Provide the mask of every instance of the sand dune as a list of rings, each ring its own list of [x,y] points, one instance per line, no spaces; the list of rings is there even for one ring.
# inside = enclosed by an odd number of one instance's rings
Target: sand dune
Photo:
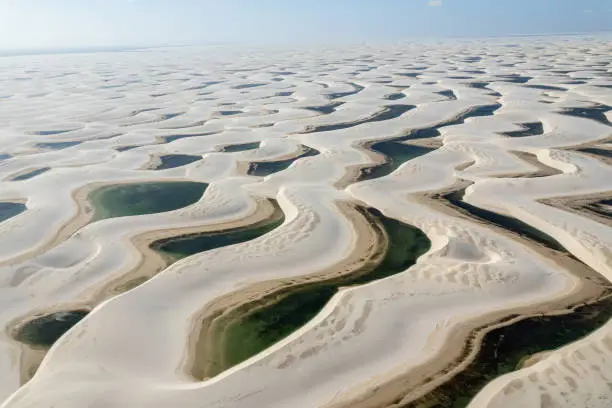
[[[487,330],[519,317],[551,313],[603,296],[612,277],[612,230],[607,222],[612,178],[609,162],[580,149],[597,146],[605,150],[612,135],[609,55],[612,47],[603,39],[576,36],[569,38],[531,38],[490,40],[302,50],[256,50],[248,55],[233,47],[153,49],[137,52],[9,57],[0,60],[2,98],[0,160],[0,202],[24,202],[27,209],[0,222],[0,325],[0,407],[329,407],[398,407],[422,397],[468,366]],[[203,319],[290,285],[310,283],[353,272],[379,246],[374,228],[355,206],[368,207],[423,231],[432,243],[429,251],[403,272],[363,285],[343,287],[311,321],[274,345],[214,377],[196,381],[192,374]],[[495,379],[471,402],[470,407],[605,407],[611,405],[610,383],[612,328],[610,322],[586,338],[543,355],[537,363]],[[204,183],[207,189],[196,202],[171,210],[95,220],[91,193],[105,186],[184,182]],[[276,200],[285,218],[280,226],[252,240],[197,253],[173,263],[149,247],[156,239],[250,227],[270,218],[276,210],[270,200]],[[92,311],[48,349],[19,343],[14,333],[27,322],[42,315],[79,309]],[[445,201],[444,195],[465,189],[461,203],[528,226],[554,239],[562,251]],[[375,152],[372,145],[383,140],[432,149],[410,159]],[[359,178],[362,170],[398,161],[384,177]],[[163,160],[177,155],[194,157],[187,164],[158,169]],[[595,215],[575,203],[584,196],[599,200]],[[38,66],[24,81],[22,72]],[[260,176],[253,168],[266,165]]]

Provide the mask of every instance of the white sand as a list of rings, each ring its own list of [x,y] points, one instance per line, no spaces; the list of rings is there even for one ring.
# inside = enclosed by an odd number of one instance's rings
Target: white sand
[[[0,224],[0,325],[0,407],[259,407],[388,407],[393,400],[415,398],[427,388],[416,385],[455,361],[471,328],[492,323],[508,314],[546,311],[574,297],[585,296],[585,284],[560,257],[549,256],[502,231],[437,208],[422,197],[429,192],[448,189],[462,179],[473,183],[464,198],[468,203],[515,217],[554,237],[594,271],[612,280],[611,228],[581,214],[542,204],[544,199],[611,192],[611,168],[598,159],[562,148],[601,141],[612,135],[611,127],[593,120],[560,114],[562,109],[612,103],[611,81],[598,64],[608,60],[612,47],[603,40],[574,37],[567,42],[551,38],[511,39],[521,47],[507,48],[504,40],[306,50],[282,52],[261,50],[246,54],[232,48],[152,50],[135,53],[13,57],[0,60],[2,102],[0,151],[15,157],[0,162],[0,201],[27,200],[27,211]],[[359,223],[337,204],[361,202],[425,231],[433,248],[406,272],[368,285],[342,290],[312,321],[281,342],[213,379],[196,383],[187,373],[194,324],[200,311],[217,299],[260,282],[293,279],[336,269],[358,250]],[[494,381],[472,402],[474,407],[546,406],[555,407],[608,407],[612,329],[608,325],[585,340],[552,353],[534,365]],[[213,230],[256,221],[263,197],[276,198],[287,216],[283,226],[253,241],[194,255],[174,264],[143,285],[99,304],[112,282],[119,282],[145,261],[133,240],[156,231]],[[74,220],[82,214],[72,195],[91,184],[181,180],[211,183],[201,200],[190,207],[166,213],[104,220],[81,227]],[[376,162],[361,146],[453,120],[468,111],[500,103],[497,113],[440,129],[442,148],[406,163],[387,177],[351,185],[347,172]],[[32,315],[95,305],[93,312],[53,345],[31,382],[20,385],[21,368],[27,357],[7,332]],[[321,153],[297,161],[286,170],[263,178],[243,176],[244,163],[293,158],[303,144]],[[302,133],[312,126],[354,123],[397,103],[417,106],[398,118],[324,132]],[[159,171],[145,169],[152,159],[167,154],[201,155],[203,159],[182,167]],[[560,173],[540,178],[515,177],[539,171],[512,152],[526,152]],[[528,84],[564,87],[568,91],[549,91],[503,81],[503,75],[516,73],[534,78]],[[512,138],[502,135],[541,121],[543,135]],[[262,142],[260,149],[233,153],[219,152],[223,145]],[[8,181],[17,174],[46,166],[52,169],[28,181]],[[83,141],[77,146],[53,151],[37,143]],[[303,107],[318,107],[344,101],[333,113],[323,115]],[[352,83],[365,87],[361,92],[332,101],[325,95],[354,91]],[[31,66],[42,67],[27,81],[16,80]],[[467,83],[485,81],[489,89],[472,88]],[[399,91],[406,96],[395,101],[383,98]],[[571,79],[584,77],[587,84],[564,84]],[[163,137],[190,136],[163,144]],[[466,63],[466,56],[481,56],[481,61]],[[274,81],[280,70],[295,72]],[[438,94],[451,89],[457,100]],[[142,146],[119,153],[116,147]],[[102,67],[111,55],[114,68]],[[552,70],[572,70],[566,77]],[[235,115],[221,115],[221,111],[240,111]],[[374,63],[360,61],[369,53]],[[71,221],[78,231],[65,229]],[[398,74],[417,72],[417,78]]]

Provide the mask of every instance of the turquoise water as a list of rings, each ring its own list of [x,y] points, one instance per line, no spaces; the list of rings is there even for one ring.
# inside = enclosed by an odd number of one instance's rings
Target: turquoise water
[[[384,155],[386,158],[386,162],[379,165],[363,169],[358,179],[360,181],[373,179],[385,176],[390,174],[406,162],[435,150],[436,149],[406,144],[391,141],[385,141],[372,144],[369,149]]]
[[[161,164],[156,167],[155,170],[162,170],[174,168],[183,166],[197,161],[202,159],[202,156],[182,155],[177,154],[175,155],[166,155],[160,157]]]
[[[195,182],[149,182],[145,183],[119,184],[103,187],[91,193],[89,199],[95,209],[93,221],[108,218],[159,213],[180,209],[196,202],[201,198],[207,188],[207,184]]]
[[[7,220],[21,213],[26,210],[26,206],[22,203],[4,202],[0,202],[0,222]]]
[[[37,169],[20,175],[11,179],[11,181],[20,181],[27,180],[33,178],[50,170],[52,169],[48,167],[44,167],[44,168]]]
[[[260,147],[260,142],[258,141],[256,142],[237,144],[235,144],[224,146],[221,151],[230,153],[234,152],[238,152],[256,149]]]

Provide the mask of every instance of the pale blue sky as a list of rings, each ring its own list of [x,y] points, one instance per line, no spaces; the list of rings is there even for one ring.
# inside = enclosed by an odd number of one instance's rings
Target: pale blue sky
[[[193,44],[226,42],[305,43],[351,42],[458,36],[477,36],[574,32],[594,32],[612,29],[612,0],[311,0],[307,1],[289,0],[0,0],[0,50],[145,45]]]

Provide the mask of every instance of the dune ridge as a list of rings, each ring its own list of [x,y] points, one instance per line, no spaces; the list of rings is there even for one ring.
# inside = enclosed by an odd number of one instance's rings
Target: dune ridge
[[[409,405],[468,366],[487,330],[527,316],[552,313],[601,297],[612,281],[612,232],[605,209],[594,215],[580,197],[609,201],[612,182],[609,162],[582,150],[607,145],[611,135],[610,44],[604,38],[576,36],[453,41],[336,48],[284,50],[256,49],[247,54],[236,47],[151,49],[137,52],[9,57],[0,60],[2,98],[0,160],[0,202],[23,202],[26,210],[0,222],[0,325],[0,408],[107,406],[111,407],[344,407],[373,408]],[[376,232],[355,207],[369,207],[426,233],[432,247],[404,272],[367,284],[341,288],[313,319],[271,347],[212,377],[196,366],[207,347],[200,338],[213,316],[282,288],[354,272],[377,251]],[[535,363],[494,380],[470,403],[470,408],[528,406],[605,408],[612,399],[609,386],[612,326],[608,323],[582,340],[545,354]],[[102,186],[185,181],[208,184],[198,202],[172,211],[92,221],[89,193]],[[154,241],[180,235],[253,227],[275,215],[271,200],[276,200],[285,217],[283,224],[255,239],[191,255],[173,263],[149,248]],[[10,333],[35,316],[82,308],[92,311],[56,341],[48,352],[19,343]],[[463,189],[465,204],[514,219],[555,239],[565,251],[552,249],[525,236],[473,216],[440,199],[444,194]],[[385,176],[361,177],[362,171],[389,164],[372,146],[384,141],[432,147],[416,157],[399,157]],[[179,167],[156,169],[161,156],[188,155],[198,159]],[[253,169],[259,164],[273,165],[259,176]],[[28,171],[47,169],[20,180]],[[109,55],[121,64],[106,65]]]

